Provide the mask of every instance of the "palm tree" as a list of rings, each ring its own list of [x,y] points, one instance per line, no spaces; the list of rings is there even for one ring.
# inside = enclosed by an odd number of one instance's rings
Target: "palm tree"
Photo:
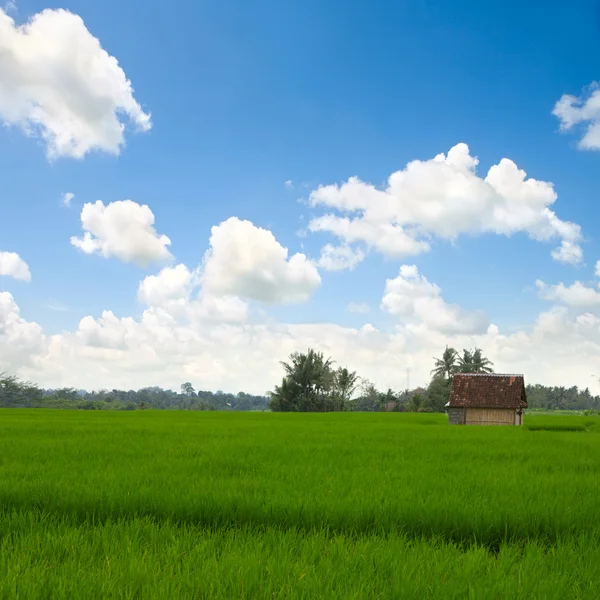
[[[346,368],[341,367],[335,372],[334,381],[335,401],[337,409],[344,410],[352,396],[356,388],[358,380],[357,372],[351,372]]]
[[[280,404],[285,407],[294,406],[293,410],[300,411],[320,411],[331,410],[330,394],[334,383],[334,375],[331,358],[325,359],[322,353],[309,349],[306,354],[295,352],[291,354],[289,363],[282,362],[285,373],[281,386],[277,386],[271,398],[275,397],[274,405]],[[287,407],[280,410],[292,410]]]
[[[476,373],[493,373],[492,362],[482,355],[482,350],[476,347],[471,356],[471,372]]]
[[[458,372],[463,373],[470,373],[474,372],[473,369],[473,353],[469,350],[463,348],[463,355],[458,357]]]
[[[456,362],[458,354],[454,348],[449,348],[447,345],[441,359],[435,358],[434,356],[435,366],[431,373],[435,376],[441,376],[450,379],[456,371]]]
[[[414,394],[411,398],[408,407],[411,412],[417,412],[425,406],[424,398],[419,394]]]
[[[378,399],[379,411],[387,411],[387,405],[392,402],[397,409],[398,403],[398,399],[396,395],[391,388],[388,388],[387,392],[383,393],[382,391],[378,393],[379,398]]]
[[[272,411],[277,412],[282,412],[297,411],[298,407],[296,401],[298,394],[298,389],[294,382],[289,377],[284,377],[281,384],[275,387],[274,391],[269,392],[270,398],[269,406]]]

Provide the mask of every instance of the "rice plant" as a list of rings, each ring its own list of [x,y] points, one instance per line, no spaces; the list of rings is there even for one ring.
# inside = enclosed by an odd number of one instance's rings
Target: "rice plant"
[[[600,417],[527,417],[525,427],[450,427],[444,415],[391,413],[371,414],[172,413],[149,411],[125,413],[0,410],[0,598],[243,598],[490,597],[533,598],[597,597],[590,586],[600,573],[600,525],[593,519],[600,506],[597,471],[600,460],[600,436],[595,432]],[[558,426],[584,428],[576,431],[550,429]]]

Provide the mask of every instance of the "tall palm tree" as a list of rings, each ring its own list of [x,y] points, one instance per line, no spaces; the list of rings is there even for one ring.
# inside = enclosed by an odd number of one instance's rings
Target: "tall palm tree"
[[[435,376],[441,376],[450,379],[456,371],[457,364],[456,363],[458,355],[457,351],[454,348],[446,347],[441,359],[434,357],[435,363],[434,369],[430,372]]]
[[[341,367],[335,372],[334,379],[335,399],[336,409],[344,410],[347,404],[351,398],[357,386],[358,378],[356,372],[351,372],[346,368]]]
[[[473,353],[469,350],[463,348],[463,355],[458,357],[458,372],[463,373],[473,373]]]
[[[482,355],[482,350],[476,347],[471,356],[471,372],[476,373],[493,373],[492,362]]]

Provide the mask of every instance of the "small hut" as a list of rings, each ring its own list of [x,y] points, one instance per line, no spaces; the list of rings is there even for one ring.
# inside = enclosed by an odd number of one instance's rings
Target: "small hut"
[[[450,424],[483,425],[521,425],[523,421],[523,408],[527,408],[527,402],[523,375],[497,374],[474,374],[460,373],[454,375],[450,393],[450,398],[446,406]]]

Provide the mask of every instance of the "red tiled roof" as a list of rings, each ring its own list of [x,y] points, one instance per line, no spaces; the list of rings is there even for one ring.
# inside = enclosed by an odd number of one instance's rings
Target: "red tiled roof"
[[[523,375],[493,374],[470,374],[460,373],[454,375],[448,407],[497,408],[514,408],[527,407],[524,379]]]

